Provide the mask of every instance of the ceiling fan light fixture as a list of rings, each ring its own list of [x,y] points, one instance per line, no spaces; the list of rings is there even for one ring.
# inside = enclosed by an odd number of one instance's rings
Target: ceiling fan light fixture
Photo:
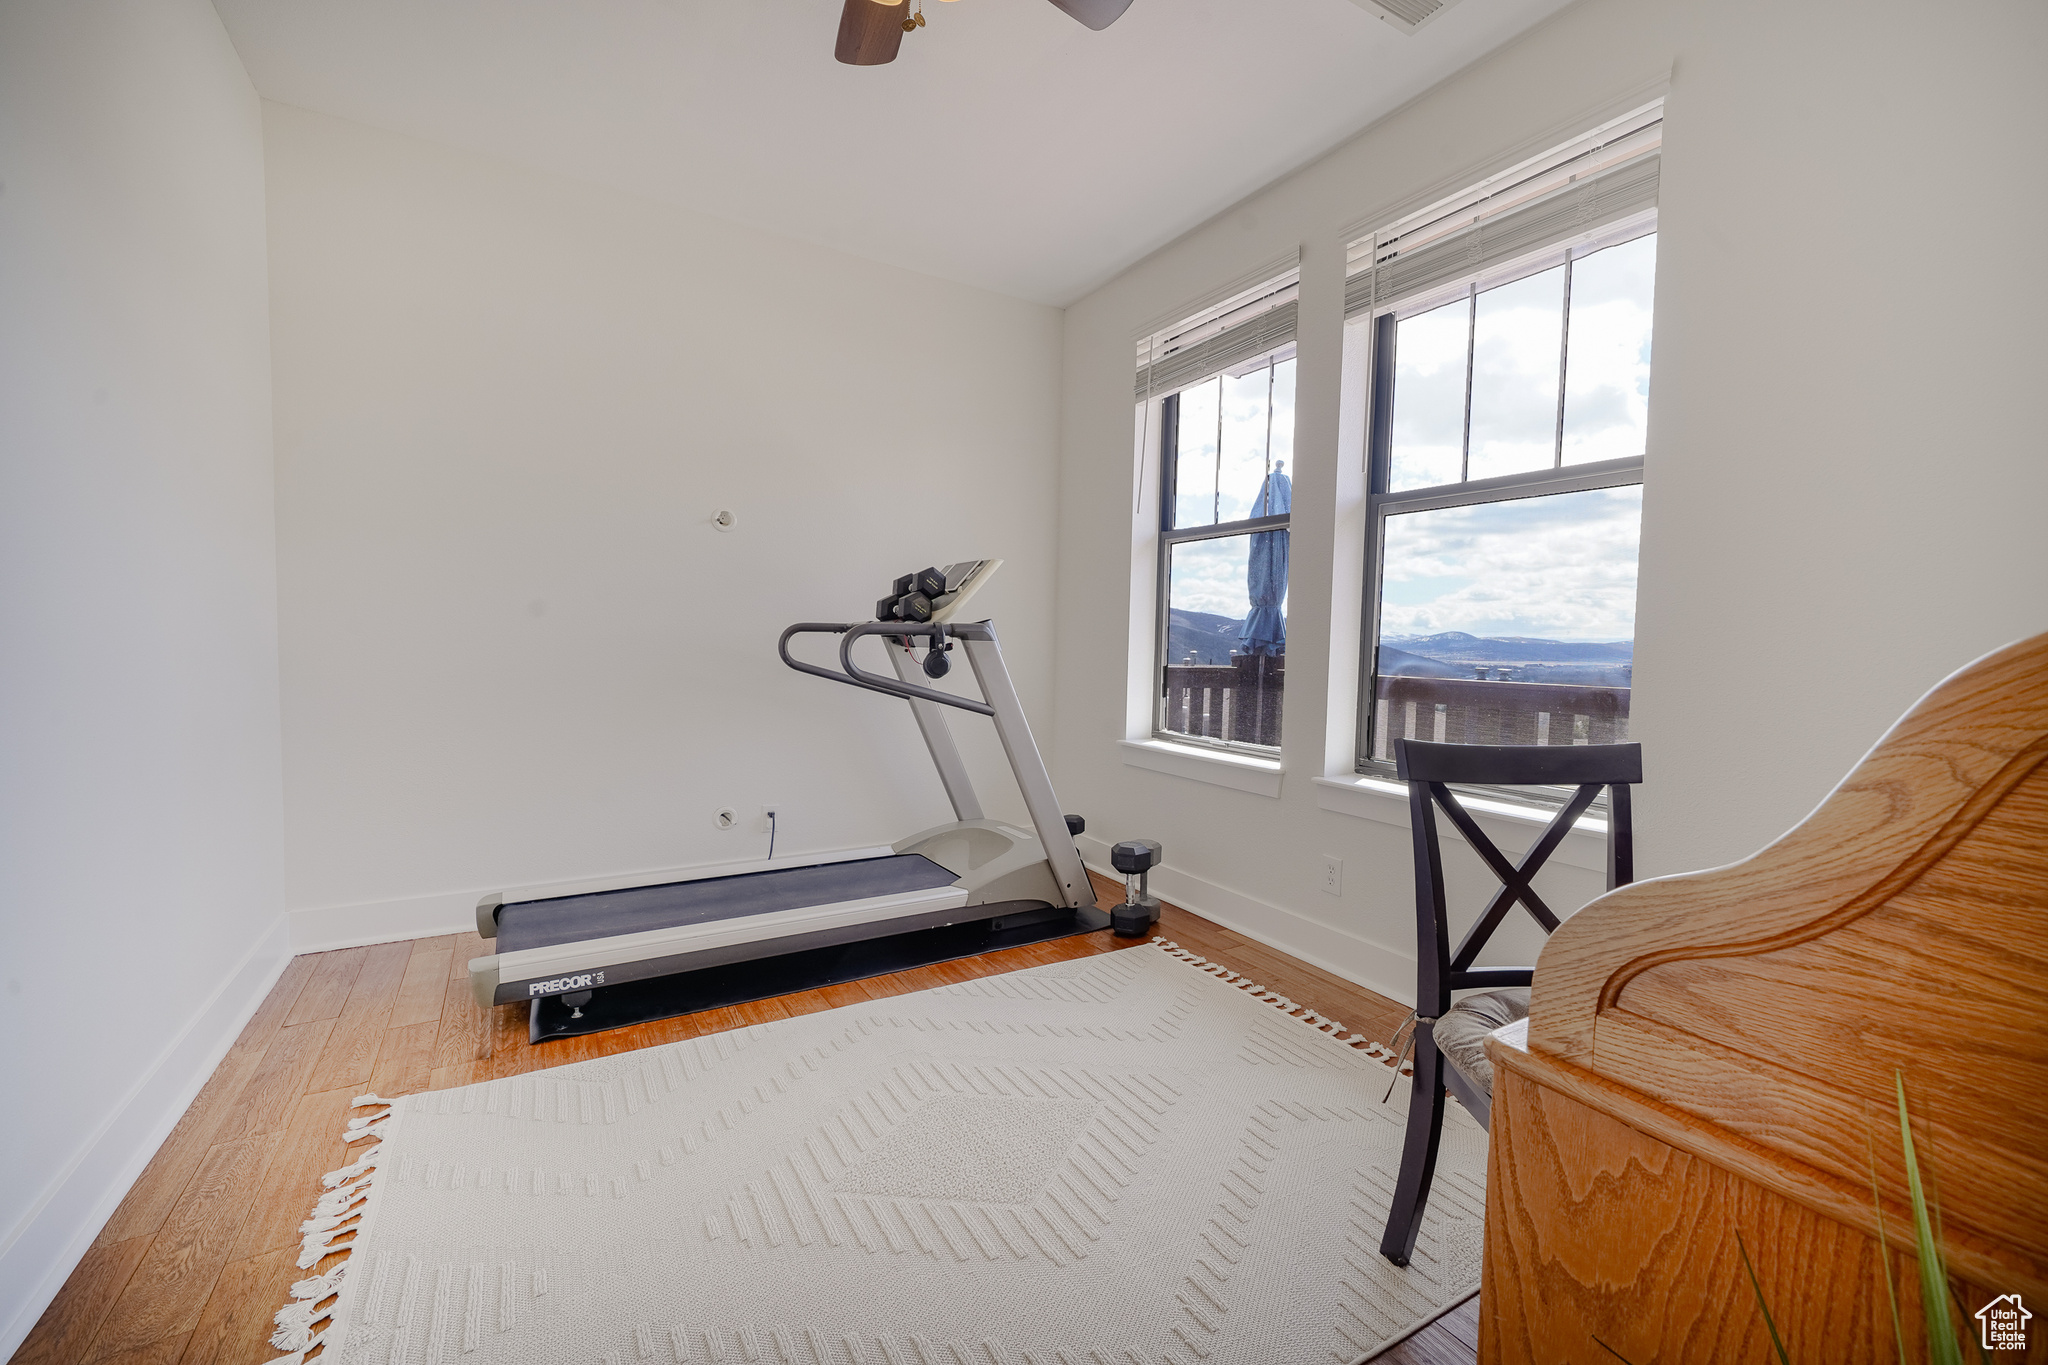
[[[903,35],[925,25],[920,3],[909,7],[902,19],[880,12],[907,5],[908,0],[844,0],[834,57],[843,64],[865,66],[888,64],[895,59]],[[1133,0],[1050,0],[1056,7],[1094,31],[1109,27],[1129,6]],[[1391,3],[1445,5],[1454,0],[1387,0]],[[1355,0],[1366,5],[1370,0]]]
[[[903,36],[898,18],[893,11],[904,6],[906,0],[844,0],[835,50],[836,60],[843,64],[859,66],[882,65],[894,60]]]

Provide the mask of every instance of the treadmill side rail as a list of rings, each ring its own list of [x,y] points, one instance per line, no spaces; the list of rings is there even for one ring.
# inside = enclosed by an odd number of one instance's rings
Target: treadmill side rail
[[[967,895],[955,885],[938,888],[597,938],[504,953],[471,962],[472,985],[481,1000],[485,975],[495,972],[491,1003],[500,1004],[560,991],[532,990],[535,985],[603,970],[609,980],[626,980],[690,969],[678,960],[702,953],[708,959],[738,960],[725,950],[743,946],[752,950],[739,956],[756,956],[779,950],[788,939],[881,924],[910,928],[912,918],[931,917],[931,923],[949,922],[966,905]],[[635,972],[635,963],[660,964],[659,971]]]
[[[489,1010],[498,1003],[496,996],[499,984],[498,958],[493,955],[469,960],[468,967],[473,995],[480,1007]]]

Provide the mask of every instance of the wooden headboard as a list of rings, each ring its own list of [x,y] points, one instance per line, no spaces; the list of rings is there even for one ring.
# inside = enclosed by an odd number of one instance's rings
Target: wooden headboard
[[[1590,903],[1549,938],[1535,972],[1525,1051],[1495,1041],[1496,1064],[1579,1098],[1622,1123],[1866,1235],[1876,1235],[1872,1160],[1893,1248],[1911,1241],[1893,1081],[1902,1071],[1923,1164],[1933,1169],[1951,1270],[1968,1281],[2048,1301],[2048,634],[1997,651],[1950,677],[1907,713],[1806,820],[1754,856],[1724,867],[1627,885]]]

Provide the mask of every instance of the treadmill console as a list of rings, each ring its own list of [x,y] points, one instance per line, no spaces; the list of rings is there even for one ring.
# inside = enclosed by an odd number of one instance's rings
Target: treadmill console
[[[959,562],[945,567],[947,592],[942,600],[935,601],[932,619],[941,622],[953,619],[962,612],[968,600],[988,579],[1003,562],[998,559],[982,559]]]

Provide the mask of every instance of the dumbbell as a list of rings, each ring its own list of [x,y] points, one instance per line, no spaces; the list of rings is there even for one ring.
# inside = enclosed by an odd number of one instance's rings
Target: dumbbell
[[[935,614],[955,600],[955,594],[944,594],[931,598],[919,590],[913,592],[895,601],[896,619],[920,622],[929,621]]]
[[[946,574],[936,567],[928,567],[916,573],[902,576],[893,582],[891,595],[877,601],[876,620],[928,621],[934,611],[953,600],[946,590]]]
[[[895,579],[888,594],[876,602],[876,620],[891,620],[908,619],[902,608],[903,599],[913,592],[917,574],[906,574]]]
[[[1113,909],[1111,915],[1113,932],[1119,937],[1138,937],[1159,919],[1160,901],[1148,891],[1149,871],[1160,863],[1163,855],[1163,846],[1155,840],[1125,840],[1112,845],[1111,858],[1113,867],[1125,876],[1126,900]]]

